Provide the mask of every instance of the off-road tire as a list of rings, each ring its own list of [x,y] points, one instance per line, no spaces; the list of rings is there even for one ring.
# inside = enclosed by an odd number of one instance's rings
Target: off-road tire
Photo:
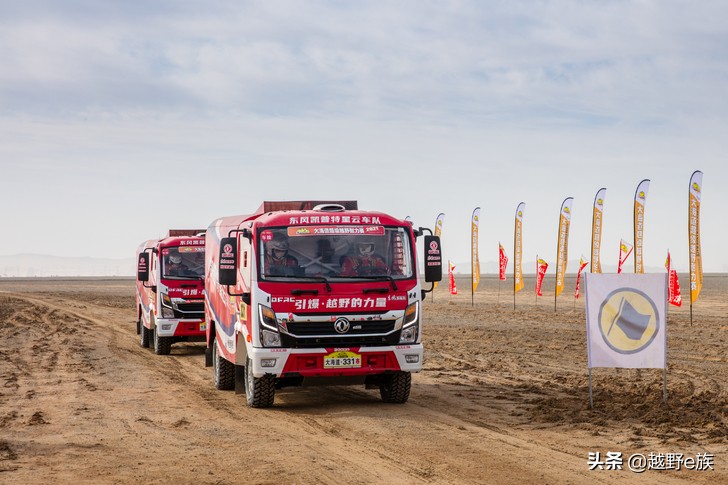
[[[217,345],[217,339],[215,338],[212,343],[212,349],[213,373],[215,388],[219,390],[230,390],[234,389],[234,365],[219,355]]]
[[[384,376],[382,383],[380,385],[380,392],[383,402],[390,403],[405,403],[409,397],[411,386],[411,374],[408,372],[404,372],[400,371],[395,373]]]
[[[141,307],[138,307],[138,317],[136,323],[136,334],[139,335],[141,330],[142,322],[141,324],[142,317],[142,313]]]
[[[171,351],[172,339],[171,337],[161,337],[159,336],[156,328],[153,334],[153,347],[156,355],[169,355]]]
[[[152,331],[148,329],[142,324],[140,329],[140,341],[141,347],[145,348],[149,348],[150,346],[151,334]]]
[[[245,374],[245,387],[246,399],[248,406],[255,408],[263,408],[272,406],[275,398],[275,376],[271,374],[267,374],[259,378],[254,378],[252,370],[252,363],[249,357],[246,359]]]

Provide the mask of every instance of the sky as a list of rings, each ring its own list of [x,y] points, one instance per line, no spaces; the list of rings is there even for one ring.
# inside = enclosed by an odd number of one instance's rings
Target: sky
[[[355,199],[361,208],[411,218],[416,226],[433,227],[438,213],[444,213],[443,257],[463,265],[470,262],[470,221],[473,210],[480,206],[479,254],[481,262],[496,261],[499,241],[512,259],[515,209],[524,201],[523,262],[542,257],[555,266],[560,206],[565,197],[574,197],[568,249],[570,261],[590,254],[592,205],[598,188],[606,187],[601,259],[604,266],[616,266],[620,238],[632,242],[633,193],[641,180],[651,179],[645,207],[645,264],[649,271],[662,271],[668,248],[678,271],[688,270],[688,185],[692,172],[702,170],[701,242],[705,272],[728,272],[727,230],[728,186],[728,3],[720,1],[346,1],[204,1],[0,0],[0,256],[30,253],[66,257],[131,258],[140,242],[163,235],[170,228],[206,228],[215,217],[253,212],[263,200]]]

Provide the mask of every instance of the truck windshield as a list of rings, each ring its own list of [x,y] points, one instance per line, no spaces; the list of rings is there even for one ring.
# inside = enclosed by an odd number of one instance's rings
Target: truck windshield
[[[260,232],[259,247],[260,274],[263,279],[270,278],[278,280],[282,277],[300,277],[321,276],[331,279],[339,278],[369,278],[379,276],[386,276],[396,279],[412,278],[414,273],[411,247],[408,231],[403,227],[365,226],[298,226],[283,228],[267,228]]]
[[[194,246],[184,246],[180,247],[166,247],[161,250],[161,273],[163,278],[172,279],[196,279],[204,277],[204,247]]]

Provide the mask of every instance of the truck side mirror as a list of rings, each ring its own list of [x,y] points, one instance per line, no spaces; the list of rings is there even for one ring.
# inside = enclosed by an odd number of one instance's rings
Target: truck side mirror
[[[139,254],[137,273],[137,280],[141,282],[148,282],[150,274],[149,264],[150,260],[150,256],[148,252],[143,252]]]
[[[237,239],[234,237],[221,238],[219,256],[218,281],[220,285],[226,285],[233,286],[237,284],[237,268],[238,264],[237,257]]]
[[[442,280],[442,256],[439,236],[427,235],[424,240],[425,252],[425,282],[438,282]]]

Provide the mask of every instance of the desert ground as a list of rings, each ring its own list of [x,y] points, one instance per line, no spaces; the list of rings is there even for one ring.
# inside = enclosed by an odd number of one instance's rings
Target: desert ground
[[[204,343],[175,343],[170,356],[158,356],[140,346],[135,330],[134,283],[132,279],[0,279],[0,483],[195,483],[204,484],[367,483],[728,483],[728,275],[706,275],[703,291],[694,306],[691,326],[689,304],[670,308],[668,316],[667,400],[664,404],[662,369],[593,369],[594,409],[589,406],[584,298],[573,299],[573,276],[554,306],[553,279],[547,279],[543,297],[535,298],[533,278],[526,278],[526,288],[513,298],[511,282],[484,275],[473,298],[467,277],[457,279],[460,295],[450,296],[445,280],[423,304],[425,357],[424,370],[414,376],[410,400],[404,404],[382,404],[378,391],[354,387],[307,388],[278,392],[273,408],[248,409],[242,395],[214,389],[211,369],[204,366]],[[672,461],[667,470],[630,471],[629,457],[652,454]],[[609,451],[623,454],[623,469],[590,469],[597,451],[603,461]],[[675,466],[677,456],[687,458],[703,457],[701,470]]]

